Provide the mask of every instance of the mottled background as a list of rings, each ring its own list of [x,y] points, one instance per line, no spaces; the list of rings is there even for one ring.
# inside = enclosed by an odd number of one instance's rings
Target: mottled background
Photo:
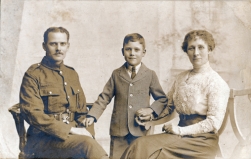
[[[190,69],[191,65],[187,56],[181,49],[181,44],[186,33],[194,29],[205,29],[212,33],[216,42],[216,48],[210,56],[211,67],[218,72],[228,84],[232,88],[240,89],[245,88],[251,88],[251,1],[134,1],[84,1],[70,0],[66,1],[58,0],[1,0],[1,27],[0,86],[0,129],[0,158],[16,158],[19,152],[18,147],[18,136],[15,129],[14,121],[7,108],[19,102],[19,90],[23,74],[31,64],[40,62],[45,53],[42,48],[43,34],[46,29],[51,26],[62,26],[68,29],[70,33],[70,41],[71,45],[65,60],[66,64],[74,67],[79,74],[81,83],[86,95],[88,102],[94,102],[114,69],[119,67],[125,62],[121,52],[122,44],[124,36],[129,33],[137,32],[143,35],[146,41],[147,54],[142,60],[148,67],[156,71],[163,89],[167,92],[171,85],[176,74],[183,70]],[[109,154],[109,126],[112,108],[112,104],[110,104],[96,125],[97,140]],[[251,108],[243,97],[238,104],[238,121],[244,134],[251,133]],[[237,141],[229,122],[227,128],[220,137],[220,144],[223,148],[223,154],[228,157],[232,153]],[[155,133],[160,133],[161,126],[157,126]]]

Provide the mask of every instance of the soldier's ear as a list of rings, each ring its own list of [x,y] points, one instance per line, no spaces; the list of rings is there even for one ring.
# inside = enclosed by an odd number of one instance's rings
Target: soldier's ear
[[[46,45],[43,41],[42,46],[45,52],[46,50]]]
[[[124,48],[122,48],[121,50],[122,52],[123,57],[124,55]]]
[[[70,43],[68,41],[67,46],[67,52],[70,46]]]

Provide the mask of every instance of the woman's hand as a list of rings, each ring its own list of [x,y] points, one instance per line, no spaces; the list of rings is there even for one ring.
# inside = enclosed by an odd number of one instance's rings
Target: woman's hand
[[[179,127],[171,124],[167,124],[167,123],[163,125],[162,131],[168,133],[178,135],[180,135],[180,132]]]

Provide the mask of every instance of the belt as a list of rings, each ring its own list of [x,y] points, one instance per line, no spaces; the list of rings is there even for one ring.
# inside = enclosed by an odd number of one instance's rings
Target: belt
[[[180,120],[179,122],[179,126],[184,127],[182,126],[187,126],[198,123],[199,122],[206,119],[207,116],[205,115],[192,114],[190,115],[180,114],[179,116]]]
[[[74,121],[74,119],[75,113],[69,112],[68,113],[66,112],[62,113],[57,113],[53,114],[56,120],[62,121],[67,124],[71,123],[70,122]]]

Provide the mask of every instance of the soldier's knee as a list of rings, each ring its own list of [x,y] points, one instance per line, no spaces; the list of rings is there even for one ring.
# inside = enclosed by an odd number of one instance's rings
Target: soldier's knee
[[[97,143],[97,141],[91,137],[86,137],[85,139],[84,137],[84,142],[86,145],[95,146]]]

